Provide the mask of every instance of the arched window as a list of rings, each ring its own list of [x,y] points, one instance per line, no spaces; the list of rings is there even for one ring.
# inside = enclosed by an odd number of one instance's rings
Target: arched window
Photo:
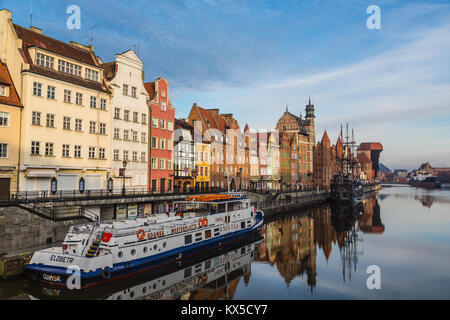
[[[85,189],[85,182],[84,178],[80,178],[79,183],[79,191],[80,193],[84,193]]]
[[[55,194],[57,191],[57,181],[55,177],[54,176],[51,180],[51,190],[52,194]]]

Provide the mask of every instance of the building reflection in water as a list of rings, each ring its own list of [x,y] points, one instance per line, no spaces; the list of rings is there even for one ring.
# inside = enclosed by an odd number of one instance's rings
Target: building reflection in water
[[[256,250],[254,260],[258,262],[267,262],[276,267],[288,286],[295,277],[306,277],[306,282],[313,293],[317,280],[316,259],[321,250],[327,262],[334,247],[338,247],[341,260],[343,281],[351,280],[351,273],[357,269],[358,256],[363,253],[358,249],[358,244],[361,240],[360,233],[376,233],[380,234],[384,232],[384,226],[381,222],[379,205],[376,197],[366,199],[358,206],[352,208],[329,205],[310,209],[298,214],[287,216],[265,224],[260,231],[265,240]]]

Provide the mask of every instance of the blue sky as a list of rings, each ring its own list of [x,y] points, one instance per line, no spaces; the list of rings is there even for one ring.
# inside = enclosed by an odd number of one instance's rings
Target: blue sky
[[[381,141],[384,146],[381,161],[391,168],[417,168],[421,162],[429,161],[436,166],[450,164],[450,3],[443,1],[359,1],[239,0],[109,1],[103,0],[89,1],[1,0],[0,7],[11,9],[14,22],[27,27],[30,23],[30,4],[33,3],[33,24],[43,29],[44,34],[66,41],[90,42],[90,27],[94,26],[94,45],[96,53],[105,61],[113,61],[114,55],[139,45],[139,55],[144,63],[146,82],[162,76],[169,80],[171,87],[171,98],[179,118],[186,117],[193,103],[209,108],[220,108],[223,113],[234,113],[242,127],[247,123],[254,129],[272,129],[288,104],[290,111],[296,114],[304,113],[304,107],[310,95],[316,107],[318,137],[326,128],[332,140],[336,139],[341,123],[349,122],[355,130],[358,141]],[[66,29],[66,9],[71,3],[81,7],[81,30]],[[378,5],[381,10],[381,30],[369,30],[366,26],[367,15],[366,10],[369,5]]]

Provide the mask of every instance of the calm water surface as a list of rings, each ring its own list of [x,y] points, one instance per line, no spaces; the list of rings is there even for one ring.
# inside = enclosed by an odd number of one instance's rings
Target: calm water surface
[[[222,251],[204,256],[180,266],[176,265],[164,270],[119,282],[81,294],[34,284],[24,280],[0,282],[0,299],[88,298],[103,299],[302,299],[450,299],[450,190],[427,190],[404,187],[383,188],[375,197],[364,200],[363,205],[354,209],[324,206],[269,218],[260,231],[262,237],[246,239]],[[381,290],[368,290],[366,283],[368,278],[367,267],[377,265],[381,271]]]

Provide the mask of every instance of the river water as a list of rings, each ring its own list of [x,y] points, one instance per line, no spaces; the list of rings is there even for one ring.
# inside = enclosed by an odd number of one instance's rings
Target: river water
[[[260,236],[252,236],[218,252],[211,253],[181,265],[174,265],[159,271],[130,278],[82,293],[44,286],[21,279],[12,281],[0,282],[0,299],[83,299],[87,298],[100,299],[270,299],[450,299],[450,190],[428,190],[406,187],[384,188],[355,208],[347,208],[328,205],[267,217],[265,225],[259,230]]]

